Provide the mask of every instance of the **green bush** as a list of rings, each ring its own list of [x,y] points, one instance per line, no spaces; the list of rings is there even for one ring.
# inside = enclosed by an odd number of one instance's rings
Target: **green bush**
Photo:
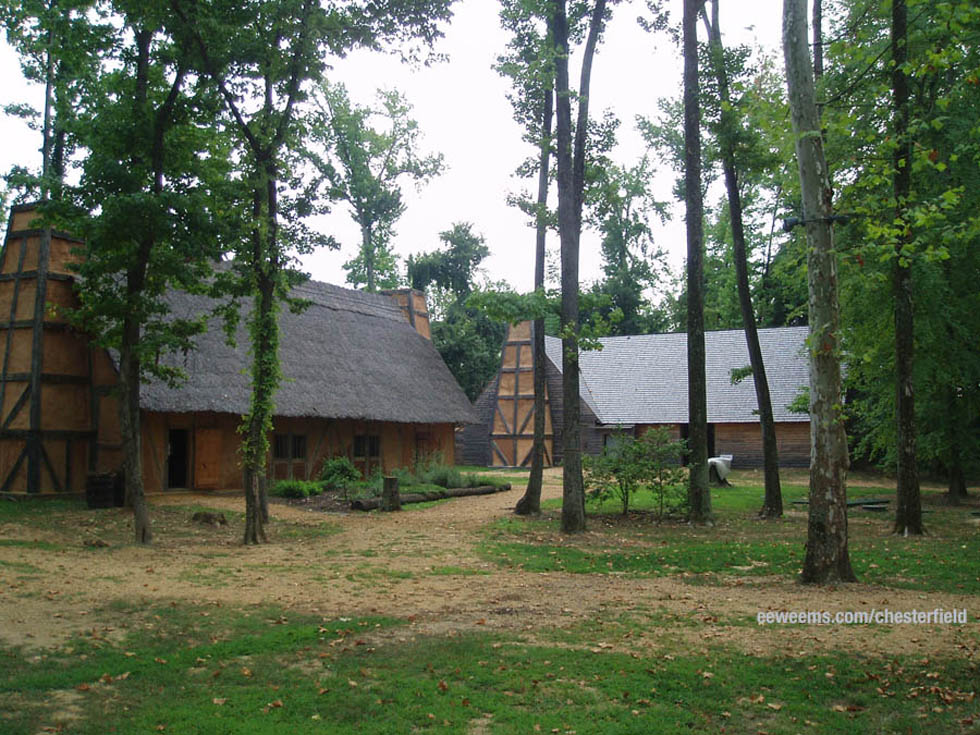
[[[656,516],[661,520],[666,514],[683,509],[687,494],[683,492],[685,472],[678,463],[685,444],[680,441],[672,441],[666,428],[649,429],[640,439],[620,434],[597,456],[587,456],[583,458],[585,482],[589,490],[587,499],[598,505],[611,498],[619,500],[624,516],[628,511],[632,496],[644,486],[654,494],[657,505]]]
[[[351,460],[345,456],[337,456],[324,461],[320,474],[320,480],[325,490],[331,491],[345,488],[361,480],[361,476]]]
[[[414,482],[408,484],[426,484],[437,485],[444,488],[457,488],[465,486],[463,475],[457,468],[444,464],[441,453],[434,454],[416,458],[414,473]]]
[[[315,481],[293,480],[284,480],[275,483],[270,490],[270,495],[280,497],[298,499],[319,495],[323,490],[321,483]]]

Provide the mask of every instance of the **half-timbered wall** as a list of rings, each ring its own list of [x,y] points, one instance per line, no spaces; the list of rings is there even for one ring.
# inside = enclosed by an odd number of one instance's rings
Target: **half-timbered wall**
[[[96,353],[85,338],[68,327],[64,310],[75,304],[70,267],[76,256],[72,252],[81,242],[64,234],[37,226],[36,214],[31,206],[13,207],[0,259],[0,352],[0,492],[28,493],[51,492],[80,492],[84,487],[86,474],[98,464],[98,446],[95,439],[98,416],[92,378]]]
[[[502,350],[501,367],[498,374],[495,405],[490,426],[490,466],[522,467],[530,465],[534,438],[534,406],[532,322],[526,321],[509,328],[507,339]],[[552,463],[552,447],[554,438],[550,406],[546,385],[545,406],[545,465],[549,467]]]

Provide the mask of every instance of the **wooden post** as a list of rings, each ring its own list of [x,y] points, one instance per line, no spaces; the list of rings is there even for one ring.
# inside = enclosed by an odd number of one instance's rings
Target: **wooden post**
[[[386,476],[383,479],[383,487],[380,508],[382,512],[401,510],[401,505],[398,484],[398,477]]]

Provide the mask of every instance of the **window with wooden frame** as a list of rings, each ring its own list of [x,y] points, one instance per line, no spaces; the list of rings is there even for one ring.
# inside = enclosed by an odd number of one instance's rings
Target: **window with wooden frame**
[[[381,466],[381,440],[380,435],[365,434],[354,436],[353,445],[353,462],[365,478],[369,476]]]
[[[273,435],[272,450],[272,473],[274,479],[306,479],[307,473],[306,461],[307,457],[307,436],[302,434],[282,433],[277,433]]]

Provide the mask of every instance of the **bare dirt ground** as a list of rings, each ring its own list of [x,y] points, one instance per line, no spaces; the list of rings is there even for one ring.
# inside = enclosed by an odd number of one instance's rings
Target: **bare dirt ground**
[[[311,533],[277,537],[274,522],[272,543],[258,547],[242,547],[240,523],[214,528],[191,524],[189,515],[171,528],[157,521],[154,546],[113,545],[107,548],[89,547],[109,523],[124,523],[126,510],[87,511],[73,536],[8,524],[0,527],[0,538],[31,543],[0,545],[0,636],[6,643],[34,648],[56,646],[80,631],[111,638],[113,600],[151,604],[175,601],[220,605],[270,604],[327,618],[383,613],[412,621],[395,635],[409,636],[478,629],[511,633],[532,641],[536,630],[576,626],[623,612],[642,610],[681,620],[683,625],[652,625],[645,636],[596,642],[603,647],[645,652],[686,640],[693,648],[721,642],[753,655],[773,653],[808,656],[819,650],[842,649],[871,653],[976,656],[980,599],[974,596],[886,588],[860,584],[812,589],[782,577],[732,577],[714,586],[688,584],[683,574],[654,578],[608,574],[533,573],[500,567],[480,556],[478,546],[487,523],[510,515],[523,487],[495,495],[462,498],[399,513],[324,514],[276,503],[271,508],[272,518],[309,527]],[[872,608],[898,610],[967,609],[970,622],[964,626],[757,626],[756,612],[768,610],[867,610]],[[240,512],[244,503],[239,496],[169,495],[153,497],[154,506],[204,506],[220,511]],[[554,543],[597,544],[598,531],[567,539],[544,529]],[[547,471],[545,497],[560,497],[560,470]],[[336,532],[316,534],[325,524]]]

